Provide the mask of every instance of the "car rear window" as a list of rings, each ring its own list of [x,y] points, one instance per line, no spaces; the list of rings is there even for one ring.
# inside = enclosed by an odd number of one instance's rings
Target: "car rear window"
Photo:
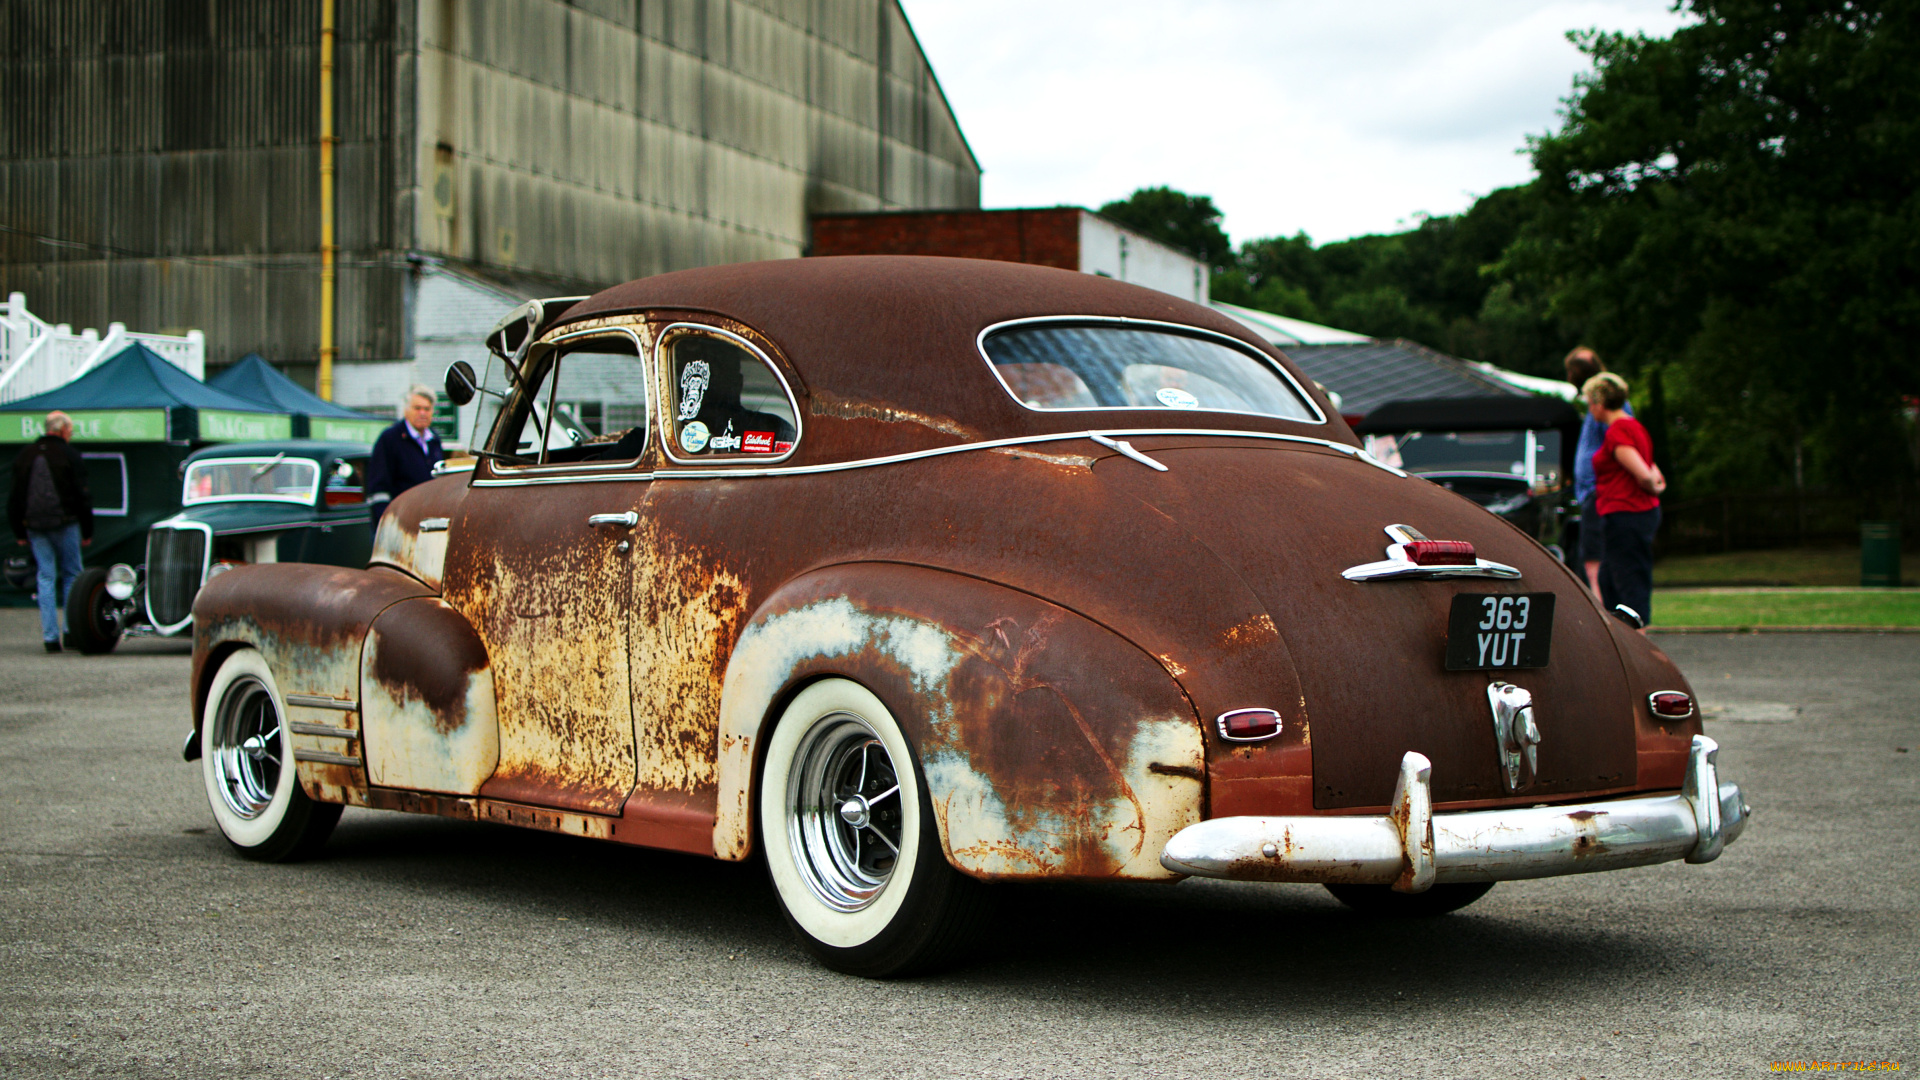
[[[1109,408],[1228,411],[1318,423],[1322,417],[1272,361],[1218,339],[1148,327],[1091,323],[1042,323],[1018,325],[991,332],[982,343],[986,354],[1007,389],[1027,407],[1042,411]]]

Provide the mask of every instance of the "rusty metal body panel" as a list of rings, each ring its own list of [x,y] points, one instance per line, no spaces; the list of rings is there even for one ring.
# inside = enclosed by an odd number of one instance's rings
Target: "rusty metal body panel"
[[[488,462],[405,493],[388,512],[367,579],[398,583],[382,606],[365,612],[312,595],[307,568],[259,567],[261,610],[223,614],[196,638],[196,663],[232,644],[321,634],[326,650],[272,646],[291,686],[389,687],[367,739],[399,748],[417,736],[432,766],[379,758],[398,790],[362,785],[358,801],[420,812],[479,817],[739,859],[751,853],[757,752],[785,702],[810,679],[837,674],[863,683],[893,710],[920,756],[948,861],[976,877],[1169,878],[1158,850],[1174,832],[1210,817],[1384,814],[1402,754],[1430,757],[1433,801],[1453,811],[1677,788],[1699,720],[1655,721],[1644,695],[1688,686],[1664,655],[1605,616],[1578,582],[1521,532],[1443,489],[1370,462],[1327,402],[1309,390],[1325,422],[1168,410],[1037,411],[1020,405],[997,380],[976,344],[985,329],[1011,319],[1062,315],[1175,323],[1234,338],[1312,386],[1285,358],[1214,312],[1149,290],[1047,268],[943,259],[813,259],[711,268],[633,282],[571,306],[539,331],[545,341],[586,326],[628,327],[651,346],[667,323],[706,324],[741,336],[764,352],[793,393],[803,431],[787,460],[678,463],[661,453],[658,431],[632,466],[513,468]],[[1447,609],[1456,593],[1553,592],[1559,601],[1552,664],[1507,676],[1532,690],[1544,736],[1538,779],[1525,791],[1502,790],[1487,710],[1489,673],[1443,670]],[[1478,544],[1482,555],[1519,568],[1520,580],[1346,581],[1342,569],[1380,558],[1392,523]],[[414,619],[445,653],[387,673],[386,605],[395,629]],[[1250,744],[1223,740],[1213,718],[1250,707],[1278,713],[1280,735]],[[484,749],[453,749],[450,733],[485,725],[482,676],[491,680],[499,760],[484,778]],[[269,598],[273,573],[299,578],[286,598]],[[619,530],[589,526],[592,514],[633,515]],[[1125,435],[1134,457],[1092,438],[1095,431]]]
[[[590,513],[631,510],[644,498],[644,482],[555,484],[473,489],[452,519],[446,573],[446,600],[472,624],[492,660],[500,729],[499,768],[481,792],[495,798],[586,813],[617,814],[634,785],[635,758],[625,622],[631,583],[630,558],[614,550],[622,538],[586,524]]]
[[[435,478],[406,492],[406,498],[393,503],[383,515],[375,532],[370,565],[393,568],[412,576],[436,592],[441,590],[449,534],[448,525],[468,493],[467,477],[463,473]]]
[[[253,648],[262,652],[288,705],[287,721],[293,726],[298,775],[308,796],[322,801],[365,804],[368,785],[360,736],[362,732],[360,705],[362,644],[376,617],[393,605],[430,594],[419,582],[386,568],[363,570],[303,564],[267,564],[237,567],[208,581],[194,601],[193,717],[204,712],[205,696],[222,659],[236,648]],[[302,725],[352,734],[325,735],[299,731]]]
[[[732,654],[722,696],[716,854],[739,859],[749,850],[751,793],[757,749],[782,700],[811,679],[838,675],[867,685],[901,719],[921,763],[949,862],[978,877],[1168,878],[1156,855],[1174,833],[1203,817],[1203,739],[1190,705],[1158,662],[1101,626],[1024,593],[921,567],[851,563],[823,569],[791,582],[763,604]]]
[[[501,756],[494,681],[487,649],[466,619],[439,598],[415,597],[388,606],[373,622],[362,653],[361,718],[369,782],[383,787],[465,795],[478,794],[481,784],[494,775]]]

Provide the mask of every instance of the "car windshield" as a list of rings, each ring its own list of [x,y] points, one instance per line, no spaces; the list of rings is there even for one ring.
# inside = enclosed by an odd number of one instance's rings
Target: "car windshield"
[[[272,500],[311,504],[315,499],[320,470],[316,461],[278,456],[202,460],[188,465],[182,501],[187,504],[222,499]]]
[[[1108,324],[1043,323],[1014,326],[991,335],[982,343],[987,356],[1009,391],[1028,408],[1046,410],[1129,408],[1221,411],[1256,414],[1319,423],[1318,414],[1273,363],[1246,350],[1213,339],[1159,329]]]
[[[1373,436],[1368,439],[1369,450],[1379,459],[1417,474],[1465,474],[1498,475],[1527,480],[1536,491],[1553,490],[1561,485],[1560,431],[1533,431],[1455,432],[1411,432],[1398,436]]]

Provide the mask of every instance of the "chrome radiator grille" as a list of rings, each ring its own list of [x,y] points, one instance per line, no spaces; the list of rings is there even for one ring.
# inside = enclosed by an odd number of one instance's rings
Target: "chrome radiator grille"
[[[171,627],[186,620],[191,612],[193,601],[201,584],[206,562],[207,534],[199,529],[154,528],[149,531],[146,584],[148,616],[156,627]]]

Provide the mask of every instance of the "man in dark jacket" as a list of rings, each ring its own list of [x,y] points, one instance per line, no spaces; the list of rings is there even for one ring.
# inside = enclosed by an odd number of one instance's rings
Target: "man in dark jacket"
[[[393,498],[431,477],[433,467],[445,458],[440,438],[430,427],[436,396],[430,388],[417,384],[410,390],[404,417],[381,433],[373,447],[368,467],[367,496],[371,520],[377,531],[380,519]]]
[[[47,415],[44,434],[15,458],[8,507],[9,523],[19,545],[30,545],[38,565],[37,597],[46,652],[62,652],[60,621],[71,585],[82,569],[82,548],[91,544],[94,526],[90,492],[83,458],[69,444],[73,424],[66,414],[57,410]]]

